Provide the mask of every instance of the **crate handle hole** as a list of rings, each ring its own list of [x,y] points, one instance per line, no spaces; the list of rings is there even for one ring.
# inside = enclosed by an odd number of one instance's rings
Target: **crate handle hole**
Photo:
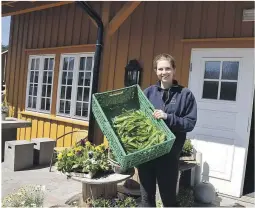
[[[10,146],[8,146],[8,149],[12,149],[12,147]]]
[[[124,91],[121,91],[119,92],[112,93],[108,96],[114,96],[118,95],[123,94]]]

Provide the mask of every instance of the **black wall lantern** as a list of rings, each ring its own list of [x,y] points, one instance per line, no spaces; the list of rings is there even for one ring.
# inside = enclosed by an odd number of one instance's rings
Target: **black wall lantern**
[[[126,67],[125,68],[125,79],[124,81],[125,87],[133,85],[138,84],[140,85],[141,77],[141,73],[142,69],[139,64],[139,63],[135,58],[134,60],[130,60]]]

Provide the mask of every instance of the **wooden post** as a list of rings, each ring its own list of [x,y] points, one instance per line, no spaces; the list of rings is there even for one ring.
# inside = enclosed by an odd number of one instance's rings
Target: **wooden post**
[[[82,193],[83,203],[85,203],[88,198],[92,199],[96,199],[101,197],[110,199],[117,196],[117,185],[116,183],[104,184],[99,185],[97,184],[90,184],[82,183]]]

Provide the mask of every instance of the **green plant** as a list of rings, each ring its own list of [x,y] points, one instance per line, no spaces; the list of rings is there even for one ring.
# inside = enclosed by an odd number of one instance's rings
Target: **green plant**
[[[122,199],[117,198],[109,199],[99,198],[94,200],[90,199],[86,200],[88,201],[86,202],[89,207],[118,207],[120,208],[129,207],[131,208],[136,207],[138,206],[134,198],[130,197],[126,197]]]
[[[2,206],[5,207],[43,207],[44,196],[45,186],[37,185],[28,185],[23,187],[22,187],[16,192],[12,193],[5,197],[4,198],[2,201]]]
[[[181,153],[182,156],[190,156],[192,154],[193,150],[193,145],[191,144],[191,140],[190,139],[186,139]]]
[[[178,197],[177,195],[177,200],[181,208],[182,207],[192,207],[194,203],[194,199],[193,190],[192,188],[182,187],[180,187]]]
[[[109,171],[111,167],[110,163],[108,161],[107,152],[104,145],[95,146],[93,145],[88,141],[86,141],[84,145],[78,145],[72,148],[68,149],[66,149],[58,154],[56,166],[57,166],[58,171],[70,173],[70,172],[87,173],[95,173],[99,171]]]
[[[9,105],[6,99],[6,97],[5,95],[3,102],[1,104],[2,113],[4,113],[8,115],[9,113]]]
[[[179,192],[177,196],[177,200],[179,207],[192,207],[194,204],[194,199],[193,190],[192,188],[180,187]],[[163,204],[161,200],[158,200],[156,203],[156,207],[158,208],[163,207]]]

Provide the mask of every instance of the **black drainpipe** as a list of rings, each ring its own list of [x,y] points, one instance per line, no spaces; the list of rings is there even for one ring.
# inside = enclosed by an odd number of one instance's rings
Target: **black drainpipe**
[[[101,53],[103,45],[103,33],[104,27],[102,21],[100,17],[87,2],[83,1],[76,1],[77,4],[82,7],[91,18],[96,22],[98,27],[97,34],[96,49],[94,57],[94,67],[93,71],[92,90],[92,94],[96,93],[98,90],[99,70],[101,57]],[[89,127],[88,138],[90,142],[95,142],[95,140],[93,141],[94,133],[94,124],[95,120],[92,111],[92,97],[91,95],[90,103],[91,103],[89,111],[90,112],[89,123]]]

